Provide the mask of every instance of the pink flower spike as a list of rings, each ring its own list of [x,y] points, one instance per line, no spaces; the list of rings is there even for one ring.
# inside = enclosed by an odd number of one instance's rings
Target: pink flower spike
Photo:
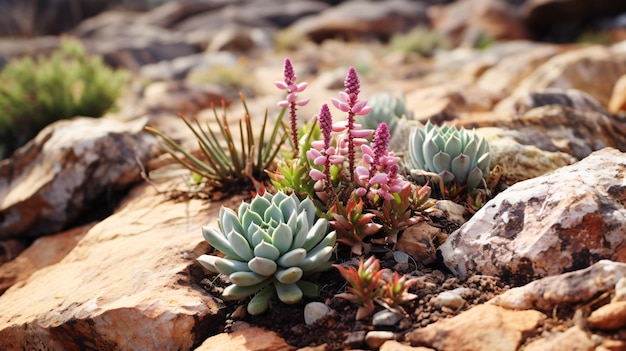
[[[309,174],[312,179],[317,181],[322,180],[326,178],[325,174],[319,170],[315,169],[311,169],[309,173]]]
[[[356,69],[353,67],[349,67],[346,77],[344,81],[344,85],[346,89],[346,93],[350,95],[358,96],[360,92],[360,83]]]
[[[289,58],[285,58],[284,63],[284,81],[288,86],[294,84],[296,79],[295,73],[293,67],[293,66]]]
[[[371,129],[367,129],[359,130],[353,129],[355,130],[351,130],[350,133],[353,137],[358,138],[364,138],[369,137],[372,133],[373,132]]]

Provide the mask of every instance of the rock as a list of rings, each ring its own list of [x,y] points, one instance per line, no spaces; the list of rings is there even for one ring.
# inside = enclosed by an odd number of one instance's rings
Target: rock
[[[394,33],[405,32],[421,23],[426,24],[425,6],[421,3],[405,0],[386,0],[375,2],[366,1],[354,2],[350,1],[341,3],[324,11],[319,15],[305,17],[297,20],[288,28],[319,43],[327,39],[340,38],[351,40],[362,39],[377,39],[388,40]]]
[[[323,317],[331,311],[331,308],[325,304],[320,302],[311,302],[305,305],[304,312],[304,320],[307,325],[313,325],[319,319]]]
[[[151,10],[136,16],[135,22],[137,23],[165,28],[171,28],[184,19],[194,15],[211,11],[216,11],[228,4],[228,0],[223,0],[221,1],[200,2],[196,1],[181,1],[165,2]]]
[[[526,30],[523,25],[520,18],[516,13],[516,7],[496,0],[464,0],[441,6],[432,6],[428,8],[428,16],[431,21],[433,29],[452,41],[452,46],[463,46],[474,47],[480,45],[481,41],[486,39],[497,40],[511,40],[527,38]]]
[[[452,85],[441,85],[432,87],[417,89],[407,94],[406,99],[406,108],[414,114],[413,119],[423,123],[429,120],[434,124],[439,125],[444,122],[456,119],[460,113],[468,110],[468,108],[460,86]]]
[[[437,247],[446,240],[447,236],[441,229],[432,226],[425,222],[419,222],[414,225],[410,226],[403,231],[396,245],[396,249],[404,252],[412,257],[416,261],[426,265],[433,263],[436,259],[436,253]]]
[[[492,114],[484,118],[476,120],[467,119],[459,120],[458,125],[467,128],[477,128],[493,126],[511,130],[505,134],[511,135],[519,143],[525,145],[532,145],[546,151],[554,152],[558,151],[569,154],[580,160],[588,156],[591,152],[608,147],[613,147],[626,152],[626,121],[606,115],[590,111],[581,111],[566,106],[556,105],[549,105],[532,109],[520,117],[503,116],[499,114]]]
[[[544,41],[565,42],[573,42],[591,20],[620,13],[626,11],[626,4],[622,2],[617,2],[610,0],[601,0],[597,1],[592,4],[584,0],[527,0],[521,5],[520,13],[525,23],[531,30],[534,38]]]
[[[626,112],[626,74],[623,74],[617,81],[614,86],[609,102],[608,107],[608,111],[612,114],[617,114],[621,112],[623,113]]]
[[[563,306],[588,303],[598,296],[613,289],[619,280],[626,276],[626,263],[619,263],[606,260],[602,260],[587,268],[554,276],[546,277],[532,282],[520,287],[510,289],[492,299],[487,303],[500,306],[509,309],[517,309],[521,310],[534,309],[549,313],[557,306]]]
[[[435,296],[434,300],[439,306],[446,307],[450,308],[454,310],[457,310],[463,306],[466,302],[461,295],[453,291],[444,291]]]
[[[605,108],[594,98],[590,95],[582,91],[575,89],[569,89],[565,90],[554,88],[547,88],[538,90],[531,92],[527,95],[519,97],[514,104],[514,110],[517,115],[522,115],[531,110],[537,107],[552,105],[558,105],[570,107],[576,110],[597,112],[603,114],[608,114]]]
[[[215,52],[224,51],[237,53],[241,54],[248,53],[254,50],[263,49],[271,49],[273,44],[271,35],[266,31],[256,28],[225,28],[214,34],[207,48],[207,52]]]
[[[558,333],[551,335],[546,338],[539,339],[528,344],[524,347],[524,351],[592,351],[596,350],[595,346],[595,342],[591,339],[589,335],[578,326],[575,326],[568,329],[564,332]]]
[[[368,331],[365,337],[365,341],[371,349],[377,349],[384,343],[389,340],[395,339],[395,334],[390,331]]]
[[[592,312],[588,317],[587,322],[590,328],[604,330],[616,330],[626,328],[626,301],[616,301],[603,306]]]
[[[147,111],[154,112],[168,112],[175,116],[180,112],[190,118],[201,110],[209,108],[213,105],[219,108],[223,100],[228,106],[230,102],[223,93],[222,89],[217,86],[211,85],[201,85],[186,81],[164,81],[150,84],[144,91],[144,99],[143,103]]]
[[[201,225],[214,225],[221,204],[192,199],[187,201],[170,201],[149,184],[143,184],[136,187],[121,204],[118,211],[89,230],[72,251],[56,264],[39,270],[22,282],[6,291],[0,298],[0,339],[6,349],[32,349],[44,345],[53,350],[82,349],[116,350],[120,349],[187,350],[200,343],[223,326],[225,317],[218,317],[220,309],[217,300],[197,285],[204,273],[196,258],[210,249],[201,236]]]
[[[380,311],[376,313],[372,316],[372,325],[379,327],[392,327],[398,323],[403,317],[403,315],[386,309]]]
[[[393,340],[389,340],[389,341],[384,342],[382,346],[379,349],[379,351],[434,351],[436,350],[430,348],[424,347],[414,347],[402,344],[398,342]]]
[[[535,278],[558,274],[568,271],[584,268],[602,259],[610,259],[626,263],[626,233],[623,224],[626,217],[624,202],[626,195],[626,155],[614,149],[608,148],[594,153],[585,159],[573,165],[561,168],[543,176],[515,184],[491,200],[457,231],[452,234],[440,248],[445,265],[460,278],[478,272],[482,274],[498,276],[507,281],[523,284]]]
[[[461,350],[472,351],[487,350],[516,351],[524,339],[534,334],[537,327],[547,318],[543,313],[531,310],[525,311],[512,311],[492,305],[478,305],[452,318],[444,319],[420,329],[416,329],[407,333],[404,338],[412,345],[429,347],[441,351],[447,351],[460,350],[460,345],[464,346]]]
[[[429,217],[432,218],[444,219],[455,224],[459,226],[466,222],[466,220],[463,215],[465,210],[463,206],[454,202],[450,200],[437,200],[434,205],[425,210]]]
[[[218,351],[227,350],[266,351],[293,351],[295,348],[287,344],[285,340],[272,331],[268,331],[257,327],[250,327],[231,333],[223,333],[210,337],[203,342],[195,351]]]
[[[541,89],[549,88],[572,89],[582,90],[597,99],[603,106],[607,106],[611,95],[613,86],[621,75],[626,74],[626,53],[617,53],[603,46],[591,46],[568,51],[555,56],[540,66],[532,73],[521,81],[513,93],[511,98],[515,99],[519,96]]]
[[[15,152],[11,158],[0,162],[0,238],[33,238],[57,232],[75,220],[89,208],[95,206],[106,206],[102,200],[103,194],[124,190],[141,179],[140,169],[155,153],[155,137],[142,131],[147,119],[142,118],[130,123],[124,123],[110,119],[76,118],[56,122],[43,129],[34,140]]]
[[[234,67],[237,63],[237,58],[233,53],[225,52],[207,53],[190,55],[176,58],[172,60],[164,60],[157,63],[143,65],[140,70],[139,74],[154,81],[169,80],[183,80],[189,76],[194,70],[209,70],[218,67]]]
[[[532,46],[528,48],[523,52],[516,53],[516,54],[504,57],[489,68],[479,77],[476,83],[477,87],[496,94],[501,94],[501,98],[503,98],[511,93],[519,83],[535,69],[550,58],[563,51],[561,47],[553,45],[545,44],[532,43]]]
[[[349,332],[343,344],[343,346],[349,349],[359,349],[366,345],[365,340],[367,331],[359,330],[361,331],[355,331]]]
[[[0,268],[3,263],[13,260],[16,257],[26,248],[24,243],[20,241],[16,240],[8,239],[10,240],[6,240],[0,241]]]
[[[16,258],[9,262],[0,265],[0,295],[13,285],[26,279],[33,273],[38,270],[58,262],[64,258],[77,244],[86,233],[96,223],[90,223],[53,235],[42,237],[36,240],[24,251]]]
[[[476,132],[485,138],[489,142],[492,168],[489,181],[494,176],[494,182],[500,182],[509,186],[521,181],[535,178],[565,166],[575,163],[577,159],[566,153],[558,151],[555,152],[545,151],[533,145],[524,145],[516,140],[526,140],[536,136],[531,135],[530,131],[525,133],[518,130],[507,130],[500,128],[489,127],[476,129]]]
[[[616,284],[615,289],[615,295],[613,299],[615,301],[626,301],[626,277],[624,277],[619,280]]]

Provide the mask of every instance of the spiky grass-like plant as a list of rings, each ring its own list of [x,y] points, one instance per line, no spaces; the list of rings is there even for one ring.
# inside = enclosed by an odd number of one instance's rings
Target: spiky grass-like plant
[[[225,111],[220,116],[214,106],[214,118],[219,131],[214,131],[208,123],[203,127],[198,121],[192,122],[181,114],[178,115],[192,132],[196,138],[203,157],[200,158],[185,150],[175,141],[157,129],[150,127],[146,127],[147,131],[160,137],[163,141],[162,145],[167,152],[183,166],[188,169],[194,174],[201,176],[210,185],[231,191],[245,187],[250,188],[257,182],[266,180],[267,176],[265,170],[270,169],[276,157],[289,135],[286,131],[282,120],[285,110],[281,110],[276,120],[269,139],[265,141],[265,132],[268,121],[268,113],[266,109],[259,135],[255,137],[249,111],[242,93],[240,97],[245,110],[245,117],[239,121],[239,141],[234,138]]]

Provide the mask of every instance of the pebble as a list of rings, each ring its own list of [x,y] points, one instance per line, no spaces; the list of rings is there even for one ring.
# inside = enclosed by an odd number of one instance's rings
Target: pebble
[[[393,327],[404,317],[400,314],[392,311],[386,310],[381,310],[373,315],[372,325],[379,327]]]
[[[369,331],[365,337],[365,341],[371,349],[377,349],[381,347],[384,342],[395,339],[395,334],[390,331]]]
[[[437,295],[434,299],[437,304],[442,307],[447,307],[455,310],[463,306],[466,301],[457,293],[453,291],[445,291]]]
[[[406,253],[402,251],[394,251],[393,253],[393,257],[396,262],[399,263],[408,263],[409,259],[410,256]]]
[[[323,303],[319,302],[310,302],[305,306],[304,313],[305,325],[312,325],[318,320],[330,312],[331,308]]]

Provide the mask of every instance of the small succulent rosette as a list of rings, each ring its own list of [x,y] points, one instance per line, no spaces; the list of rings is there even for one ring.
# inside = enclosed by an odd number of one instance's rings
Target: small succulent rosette
[[[276,295],[282,302],[290,304],[299,302],[304,297],[317,297],[318,289],[316,284],[302,279],[308,275],[331,267],[329,260],[332,254],[336,240],[336,231],[328,232],[329,226],[328,221],[323,218],[316,219],[315,206],[309,198],[300,201],[297,196],[279,192],[273,195],[267,192],[263,195],[255,197],[250,203],[242,203],[237,212],[224,207],[220,210],[218,224],[220,229],[207,226],[202,228],[204,238],[225,256],[202,255],[197,259],[204,267],[213,272],[227,275],[232,284],[224,290],[223,297],[227,299],[240,299],[254,294],[247,307],[249,313],[254,315],[263,313],[268,309],[270,298]]]
[[[417,128],[412,131],[409,140],[409,150],[406,163],[413,178],[418,180],[429,172],[439,175],[445,184],[455,183],[461,185],[467,184],[467,188],[470,193],[479,186],[488,175],[490,170],[490,150],[488,142],[473,131],[469,131],[463,128],[459,129],[453,126],[446,126],[439,127],[435,126],[428,121],[423,129]]]

